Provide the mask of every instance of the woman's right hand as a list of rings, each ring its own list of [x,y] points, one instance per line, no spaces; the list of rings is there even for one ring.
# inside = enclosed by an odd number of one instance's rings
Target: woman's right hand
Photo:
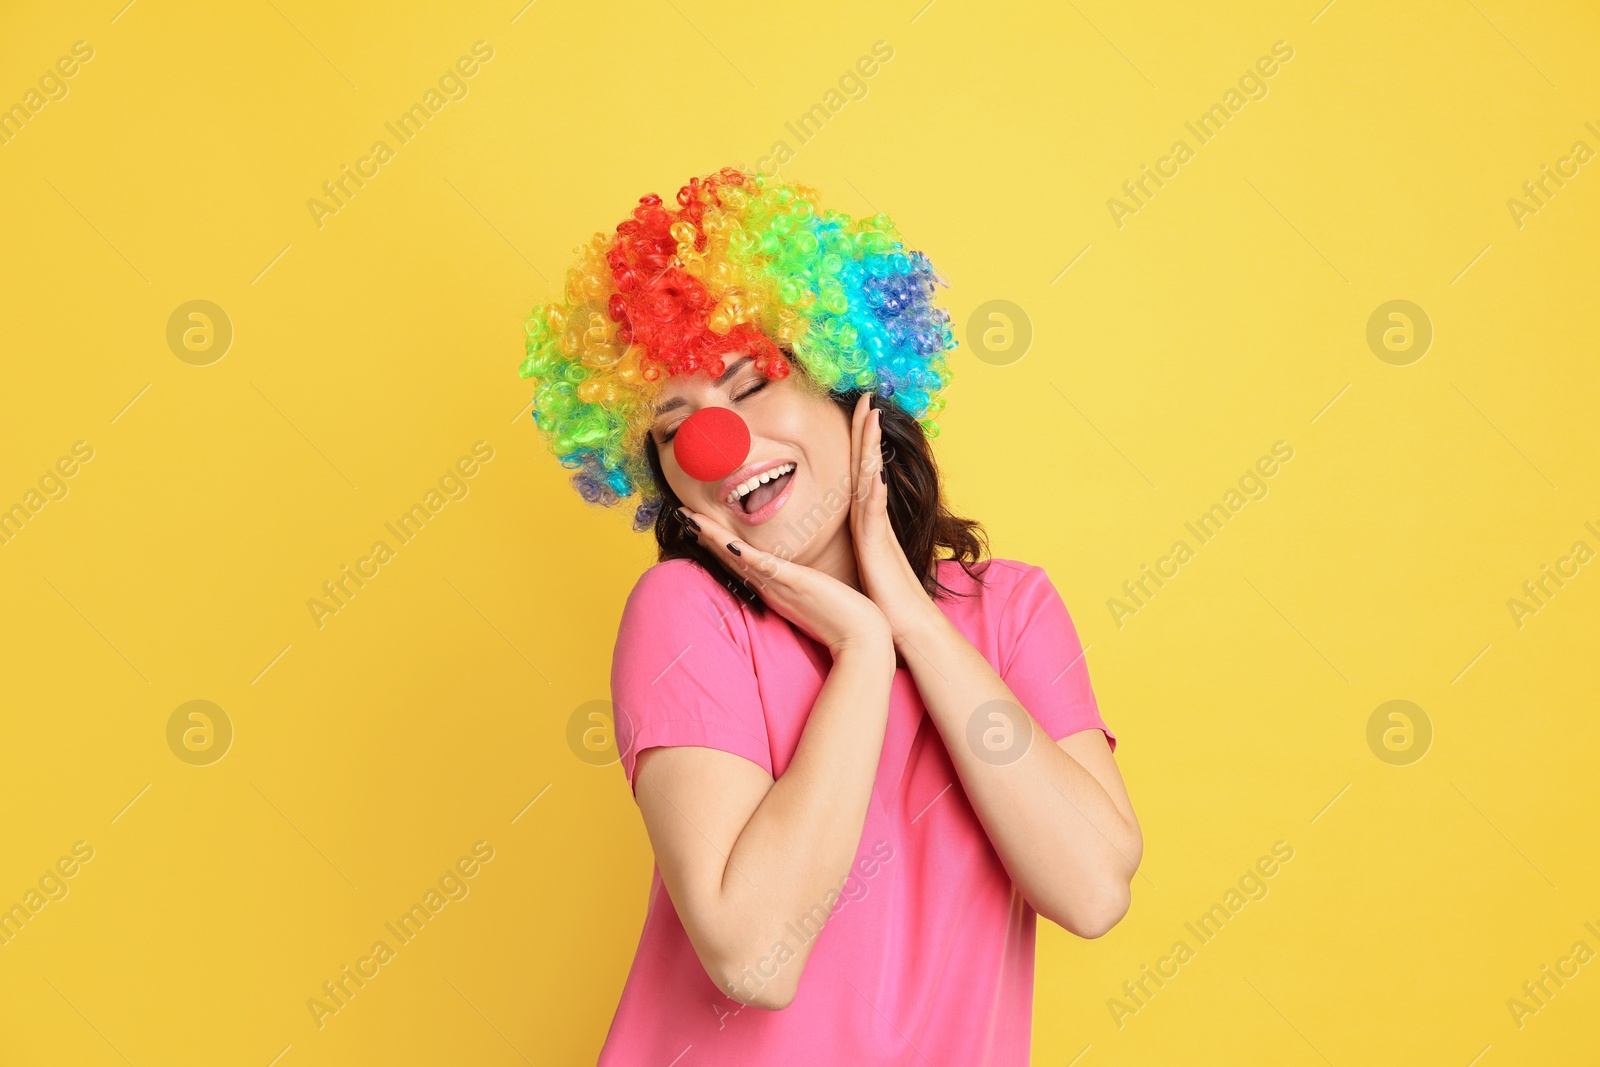
[[[732,575],[745,581],[772,608],[811,638],[827,646],[835,659],[850,648],[882,648],[892,655],[893,634],[887,618],[870,598],[824,572],[772,555],[748,543],[712,517],[684,509],[679,511],[699,524],[698,538]],[[739,551],[729,550],[730,543]]]

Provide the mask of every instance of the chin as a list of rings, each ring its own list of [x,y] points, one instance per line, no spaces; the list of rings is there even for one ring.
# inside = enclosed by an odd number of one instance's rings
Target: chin
[[[804,566],[811,566],[821,556],[821,548],[839,535],[838,524],[834,521],[825,502],[818,502],[808,505],[797,502],[791,503],[771,520],[750,532],[760,534],[760,540],[751,542],[768,552]],[[821,515],[830,516],[819,529],[816,517]]]

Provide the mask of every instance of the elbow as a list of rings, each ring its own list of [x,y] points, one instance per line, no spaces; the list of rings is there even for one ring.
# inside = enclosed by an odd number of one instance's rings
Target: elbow
[[[1087,939],[1099,938],[1116,926],[1131,908],[1131,890],[1128,884],[1122,883],[1113,887],[1097,899],[1097,906],[1083,919],[1081,932],[1077,934]]]
[[[1125,917],[1131,906],[1131,881],[1142,859],[1143,849],[1142,836],[1135,827],[1132,839],[1127,845],[1127,851],[1118,851],[1116,857],[1105,871],[1100,887],[1079,904],[1071,923],[1059,923],[1071,932],[1087,939],[1094,939],[1105,935]]]
[[[770,1011],[780,1011],[788,1007],[793,1001],[797,993],[797,987],[793,985],[774,986],[770,984],[758,992],[747,996],[743,994],[733,995],[735,999],[748,1006]]]
[[[726,995],[744,1005],[771,1011],[783,1010],[793,1002],[797,994],[802,961],[795,959],[780,960],[772,954],[758,957],[754,964],[742,960],[722,959],[702,962],[708,976]]]
[[[1131,889],[1127,882],[1116,882],[1087,897],[1075,901],[1071,905],[1050,913],[1040,912],[1047,918],[1077,936],[1087,939],[1095,939],[1103,936],[1116,926],[1129,911],[1131,904]]]

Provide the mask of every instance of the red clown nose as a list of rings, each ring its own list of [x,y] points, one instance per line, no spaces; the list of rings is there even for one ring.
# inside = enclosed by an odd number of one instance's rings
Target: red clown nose
[[[692,478],[704,482],[719,482],[740,467],[750,452],[751,438],[747,424],[735,411],[724,407],[707,407],[699,410],[680,425],[673,439],[674,455],[681,469]]]

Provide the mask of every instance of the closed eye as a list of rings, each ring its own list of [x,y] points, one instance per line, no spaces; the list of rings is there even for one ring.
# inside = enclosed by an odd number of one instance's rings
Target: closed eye
[[[771,384],[771,379],[762,376],[758,384],[753,386],[740,395],[733,398],[735,404],[751,397]],[[679,426],[681,426],[685,419],[674,425],[672,429],[662,437],[662,446],[670,443],[676,435]]]
[[[762,377],[759,383],[744,393],[739,396],[734,398],[736,402],[746,399],[765,388],[770,384],[771,380],[767,378]]]

